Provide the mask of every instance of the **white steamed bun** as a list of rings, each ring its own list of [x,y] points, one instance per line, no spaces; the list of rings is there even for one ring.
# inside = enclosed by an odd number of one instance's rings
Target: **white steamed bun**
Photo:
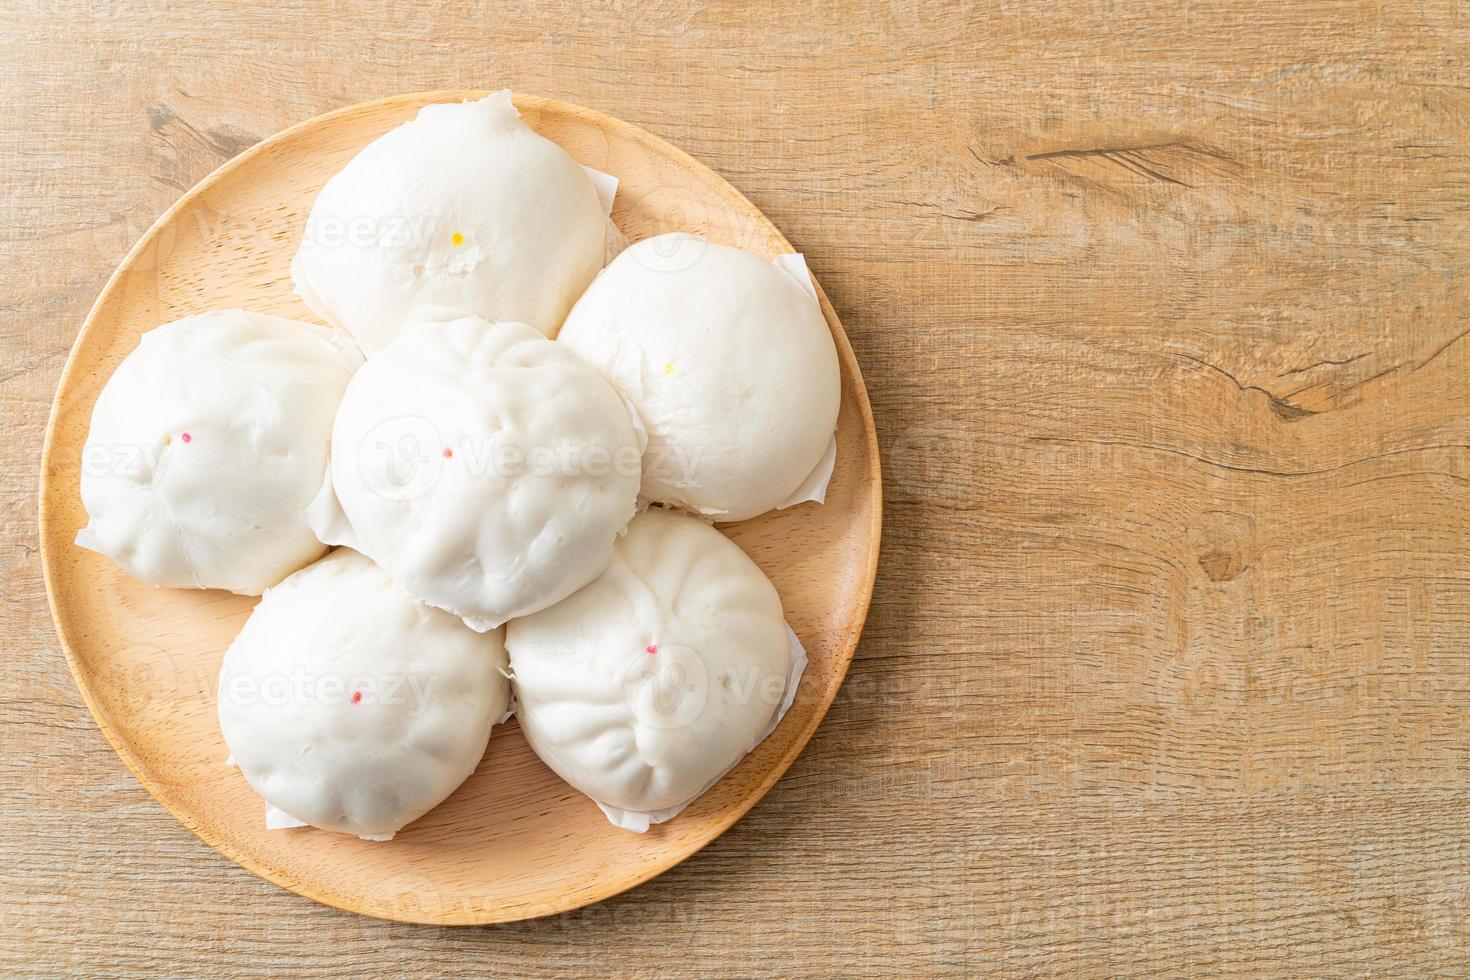
[[[297,293],[323,319],[354,334],[370,353],[391,341],[416,305],[454,306],[495,321],[524,321],[553,336],[574,301],[603,265],[608,228],[607,214],[592,179],[567,152],[523,123],[506,91],[479,101],[428,105],[412,120],[375,139],[325,184],[314,204],[303,242],[291,265]]]
[[[366,557],[342,548],[268,590],[223,658],[217,700],[221,730],[237,767],[265,802],[297,820],[323,829],[371,837],[390,836],[443,801],[474,771],[485,751],[493,724],[505,714],[509,698],[503,633],[476,634],[455,617],[417,603]]]
[[[599,578],[561,603],[507,625],[507,641],[521,727],[538,756],[571,785],[604,805],[634,811],[659,811],[688,801],[747,753],[763,736],[782,701],[792,660],[780,599],[766,576],[731,540],[695,517],[657,508],[639,514],[617,546],[614,560]]]
[[[223,310],[187,317],[149,331],[108,380],[96,402],[83,455],[80,491],[90,522],[78,535],[77,544],[109,556],[135,577],[157,586],[216,588],[254,596],[320,555],[324,549],[300,515],[320,487],[326,470],[332,420],[340,398],[361,356],[346,338],[321,327],[239,310]]]
[[[840,376],[834,341],[814,296],[790,273],[747,252],[680,234],[668,234],[638,242],[619,255],[584,293],[567,318],[558,338],[596,366],[634,405],[649,435],[642,490],[647,499],[679,506],[722,521],[740,521],[783,505],[822,461],[834,435],[840,396]]]
[[[397,583],[420,600],[457,614],[479,630],[554,604],[600,574],[611,558],[614,540],[635,513],[642,449],[625,403],[602,377],[568,348],[545,338],[531,326],[443,313],[444,320],[421,319],[405,328],[393,343],[368,359],[346,390],[333,430],[331,483],[313,509],[314,524],[324,541],[351,545],[379,562]]]

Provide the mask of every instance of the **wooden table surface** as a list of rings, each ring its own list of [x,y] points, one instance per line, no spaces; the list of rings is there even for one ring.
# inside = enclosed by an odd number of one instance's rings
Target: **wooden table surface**
[[[462,971],[565,976],[684,974],[1397,974],[1470,971],[1470,412],[1470,11],[1453,4],[1234,3],[1188,12],[1149,2],[945,4],[556,2],[481,9],[453,2],[209,2],[12,0],[0,12],[0,398],[5,426],[0,609],[0,970],[113,974]],[[886,490],[885,546],[867,632],[842,694],[807,750],[769,796],[719,842],[652,884],[575,914],[503,928],[447,930],[385,924],[316,906],[231,865],[175,823],[128,774],[83,707],[51,631],[36,548],[36,471],[49,404],[62,363],[92,300],[131,242],[188,186],[262,136],[329,108],[401,91],[504,85],[600,108],[666,137],[729,178],[803,250],[840,314],[861,362],[880,430]]]

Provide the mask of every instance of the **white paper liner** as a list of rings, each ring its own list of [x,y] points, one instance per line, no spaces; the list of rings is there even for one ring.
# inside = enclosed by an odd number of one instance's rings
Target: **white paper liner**
[[[103,549],[94,532],[89,521],[88,525],[78,531],[74,539],[76,545],[86,550],[102,555],[110,557]]]
[[[478,633],[485,633],[490,632],[504,625],[509,619],[503,619],[498,621],[489,619],[464,616],[459,616],[463,623],[471,629]],[[422,603],[443,610],[442,606],[437,606],[424,600],[418,600]]]
[[[284,811],[268,803],[264,803],[265,825],[267,830],[293,829],[308,826],[306,822],[293,817]]]
[[[310,826],[309,824],[294,817],[269,803],[264,803],[266,830],[290,830]],[[396,834],[390,833],[385,835],[356,835],[360,839],[368,841],[381,842],[391,841]]]
[[[834,433],[822,458],[817,465],[793,494],[777,506],[777,510],[785,509],[809,501],[820,503],[825,503],[825,497],[836,462],[837,448],[836,438]]]
[[[518,704],[512,691],[505,711],[494,724],[500,725],[504,724],[510,720],[516,713],[518,709]]]
[[[820,461],[793,494],[777,506],[778,511],[806,502],[824,503],[827,489],[835,466],[837,448],[835,432],[826,451]],[[791,275],[815,302],[818,298],[813,280],[802,253],[790,253],[775,256],[772,261],[776,266]]]
[[[628,247],[629,241],[612,220],[611,213],[619,181],[617,177],[582,164],[582,168],[591,180],[596,190],[606,219],[606,228],[604,266],[610,264],[615,257]]]
[[[610,217],[607,222],[607,236],[605,248],[604,266],[608,265],[629,246],[630,242],[626,235],[621,231]]]
[[[795,278],[805,291],[813,300],[817,302],[817,295],[811,275],[802,253],[779,254],[772,259],[772,263]]]
[[[301,516],[303,520],[319,541],[328,546],[344,546],[365,554],[359,546],[356,533],[348,520],[335,493],[329,460],[321,488]]]
[[[618,178],[612,175],[584,165],[581,167],[594,184],[605,217],[610,217],[616,192],[619,182]]]
[[[626,810],[593,800],[615,827],[637,833],[645,833],[651,825],[665,822],[675,817],[717,783],[775,730],[793,703],[802,677],[809,661],[805,648],[787,623],[785,627],[790,655],[790,666],[782,702],[763,731],[752,741],[740,758],[709,781],[687,800],[673,806],[650,812]]]

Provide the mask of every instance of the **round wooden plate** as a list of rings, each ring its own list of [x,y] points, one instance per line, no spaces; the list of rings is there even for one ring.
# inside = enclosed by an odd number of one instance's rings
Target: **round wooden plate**
[[[497,727],[480,768],[444,803],[384,845],[310,829],[266,831],[260,800],[226,759],[214,707],[218,663],[256,600],[213,591],[158,590],[131,579],[106,559],[73,546],[74,533],[87,522],[77,491],[82,449],[98,391],[144,330],[208,308],[236,307],[313,320],[292,291],[288,268],[313,201],[324,181],[370,140],[413,116],[425,103],[483,97],[481,92],[448,91],[402,96],[356,105],[309,120],[253,147],[208,176],[165,213],[131,250],[96,302],[70,354],[53,407],[43,455],[39,522],[45,579],[59,638],[82,693],[110,743],[148,790],[188,828],[232,860],[278,884],[329,905],[387,919],[438,924],[494,923],[562,912],[607,898],[655,876],[697,851],[734,823],[773,785],[810,738],[842,682],[866,616],[878,556],[881,502],[879,462],[872,416],[855,357],[825,294],[821,303],[837,344],[844,377],[837,463],[825,506],[808,505],[723,528],[775,581],[790,622],[812,657],[793,707],[775,732],[726,777],[674,820],[640,835],[613,829],[592,802],[558,779],[532,754],[515,724]],[[659,138],[601,113],[553,100],[520,96],[514,100],[528,123],[586,164],[620,177],[613,219],[632,240],[681,229],[769,256],[794,249],[760,211],[716,174]]]

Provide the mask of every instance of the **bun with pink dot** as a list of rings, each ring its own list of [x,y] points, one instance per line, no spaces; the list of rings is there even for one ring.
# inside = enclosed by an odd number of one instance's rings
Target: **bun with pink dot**
[[[575,787],[609,809],[649,815],[687,803],[751,749],[770,729],[785,701],[794,656],[780,600],[769,580],[738,546],[704,521],[666,509],[653,507],[634,519],[604,574],[554,607],[508,623],[507,640],[522,730],[541,759]]]
[[[346,336],[323,327],[239,310],[220,310],[188,317],[151,329],[109,378],[96,402],[83,455],[80,489],[90,522],[78,533],[77,543],[112,559],[136,578],[157,586],[223,589],[253,596],[319,556],[324,549],[300,515],[321,485],[326,469],[333,416],[361,355]]]

